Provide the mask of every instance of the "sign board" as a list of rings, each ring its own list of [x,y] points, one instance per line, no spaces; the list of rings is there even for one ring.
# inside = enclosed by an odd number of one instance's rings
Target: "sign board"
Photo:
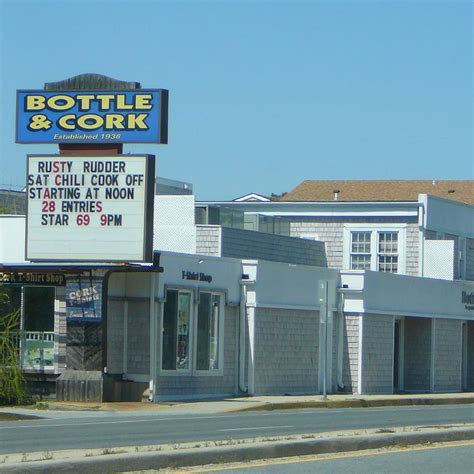
[[[25,272],[0,272],[0,284],[7,284],[31,286],[65,286],[66,281],[64,274],[56,273],[47,273]]]
[[[99,322],[101,318],[102,286],[102,279],[98,278],[80,278],[73,279],[68,279],[66,285],[66,320],[95,321]]]
[[[163,89],[137,89],[115,91],[83,90],[69,91],[21,90],[17,91],[17,106],[16,143],[151,143],[166,144],[168,132],[168,91]]]
[[[154,155],[113,155],[109,156],[73,155],[28,155],[27,184],[26,259],[33,261],[143,262],[152,261],[154,177]]]

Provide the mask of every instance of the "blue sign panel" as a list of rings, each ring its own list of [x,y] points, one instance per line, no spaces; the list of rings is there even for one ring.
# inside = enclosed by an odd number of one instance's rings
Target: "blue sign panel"
[[[73,279],[67,279],[66,284],[66,320],[94,321],[101,322],[102,289],[102,280],[99,278],[79,278]]]
[[[153,143],[166,144],[168,132],[168,91],[163,89],[137,89],[116,91],[83,90],[69,91],[21,90],[17,91],[17,108],[16,143]]]

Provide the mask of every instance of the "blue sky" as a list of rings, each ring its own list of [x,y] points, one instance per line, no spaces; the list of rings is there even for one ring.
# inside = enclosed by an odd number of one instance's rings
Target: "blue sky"
[[[216,1],[18,0],[1,0],[0,187],[24,186],[26,153],[56,153],[56,146],[15,144],[15,89],[41,89],[45,82],[53,82],[91,71],[123,80],[140,82],[144,88],[166,88],[170,90],[169,145],[125,145],[125,152],[150,153],[158,155],[157,175],[193,183],[198,199],[231,199],[250,192],[266,194],[288,192],[304,179],[462,179],[474,178],[473,135],[473,3],[469,1]]]

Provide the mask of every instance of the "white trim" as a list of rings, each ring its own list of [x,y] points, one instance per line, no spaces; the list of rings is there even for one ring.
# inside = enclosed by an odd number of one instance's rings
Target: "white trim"
[[[247,307],[247,313],[248,335],[249,339],[248,350],[248,384],[247,382],[248,390],[248,395],[255,395],[255,307]]]
[[[296,310],[319,311],[320,305],[298,305],[292,304],[294,305],[274,304],[258,303],[254,305],[247,305],[250,307],[255,307],[265,309],[281,309]],[[333,309],[333,307],[330,307],[331,310],[337,310],[337,308]]]
[[[197,361],[198,327],[199,311],[197,306],[196,310],[196,315],[194,325],[194,332],[193,339],[195,339],[192,364],[193,366],[193,376],[200,377],[219,376],[223,376],[224,370],[224,332],[225,310],[225,293],[216,291],[206,290],[204,289],[198,293],[211,293],[211,299],[215,295],[220,297],[219,310],[219,318],[218,322],[219,326],[218,341],[218,369],[198,370],[196,367]]]
[[[270,211],[246,212],[246,214],[257,214],[272,217],[276,216],[285,217],[418,217],[418,210],[412,211],[392,211],[388,210],[384,211],[354,211],[348,210],[346,211],[279,211],[281,212]]]
[[[442,319],[464,319],[468,318],[466,314],[443,314],[423,313],[413,312],[407,311],[379,310],[375,308],[370,308],[364,307],[364,314],[379,314],[384,315],[405,316],[425,318]],[[474,320],[474,314],[471,319],[467,320]]]
[[[406,237],[408,224],[402,223],[398,224],[388,223],[344,223],[343,228],[343,270],[351,270],[350,266],[351,246],[351,232],[371,232],[371,260],[370,271],[378,271],[378,236],[380,232],[393,232],[398,234],[398,270],[397,274],[402,275],[406,275],[406,249],[407,241]]]
[[[359,314],[359,331],[358,362],[358,375],[357,388],[357,392],[360,396],[362,393],[362,377],[363,373],[362,369],[363,353],[363,318],[364,320],[363,314]]]
[[[178,291],[178,302],[180,293],[186,293],[190,295],[190,299],[189,330],[188,334],[189,340],[189,346],[188,351],[189,363],[187,369],[175,369],[171,370],[162,368],[163,354],[164,344],[163,346],[164,320],[164,307],[165,303],[161,304],[161,317],[160,326],[161,330],[160,352],[158,371],[157,370],[159,376],[175,376],[180,377],[187,376],[191,376],[193,371],[192,357],[194,348],[193,343],[193,338],[194,310],[195,302],[197,301],[195,297],[197,295],[193,289],[175,288],[171,286],[165,288],[165,298],[166,296],[166,291]]]

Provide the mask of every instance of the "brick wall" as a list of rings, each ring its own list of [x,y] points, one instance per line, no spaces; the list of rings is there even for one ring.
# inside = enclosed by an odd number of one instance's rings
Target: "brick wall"
[[[457,391],[461,390],[461,372],[462,350],[461,338],[462,324],[461,320],[437,319],[433,319],[434,329],[434,351],[433,355],[434,359],[434,391]]]
[[[351,392],[357,392],[358,386],[358,381],[359,341],[359,324],[360,316],[344,315],[343,338],[343,375],[344,391]]]
[[[198,225],[196,228],[196,253],[201,255],[214,256],[221,256],[221,249],[220,245],[221,237],[221,226],[202,225]]]
[[[142,301],[129,300],[128,304],[128,322],[127,329],[128,333],[127,342],[127,373],[134,374],[149,374],[150,370],[150,323],[149,325],[150,318],[149,301]]]
[[[393,393],[393,350],[394,338],[393,331],[394,325],[393,316],[387,315],[380,315],[366,314],[363,318],[362,364],[362,393]]]
[[[405,318],[404,351],[404,384],[405,390],[426,391],[430,391],[431,353],[431,319],[423,318],[410,318]]]
[[[255,358],[254,362],[255,378],[255,395],[269,394],[304,393],[313,394],[318,393],[318,363],[319,319],[318,312],[303,310],[277,309],[256,308],[255,321]]]
[[[222,376],[159,376],[157,382],[157,387],[156,391],[158,399],[185,398],[215,396],[228,396],[238,394],[238,319],[239,311],[237,306],[228,306],[225,308],[224,337],[224,364]],[[161,347],[161,341],[159,341],[159,347]]]

